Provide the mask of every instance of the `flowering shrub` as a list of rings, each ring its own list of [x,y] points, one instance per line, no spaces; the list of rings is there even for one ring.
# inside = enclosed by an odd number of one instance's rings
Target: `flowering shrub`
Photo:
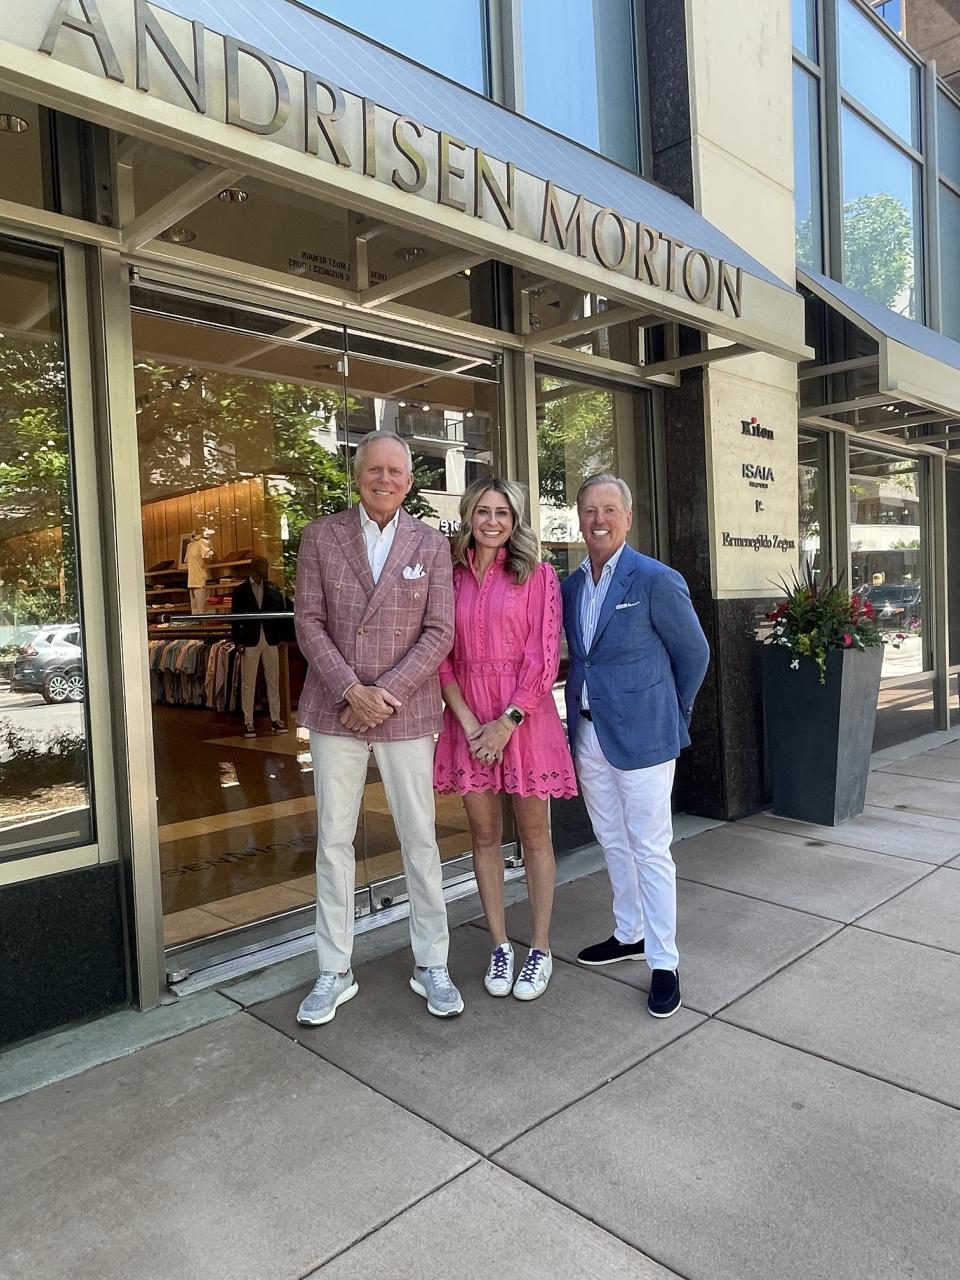
[[[785,646],[792,655],[791,668],[798,669],[802,657],[811,658],[819,666],[819,683],[824,684],[828,651],[850,648],[861,650],[882,645],[882,639],[874,618],[873,605],[856,594],[852,594],[827,571],[817,579],[808,565],[802,579],[794,575],[792,582],[781,581],[787,597],[766,617],[773,625],[764,643]]]

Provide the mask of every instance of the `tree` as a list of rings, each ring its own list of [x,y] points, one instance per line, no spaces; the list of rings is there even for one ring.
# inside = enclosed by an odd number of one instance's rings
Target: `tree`
[[[541,403],[537,430],[541,503],[561,508],[572,507],[580,483],[588,474],[614,470],[613,396],[605,390],[572,390]],[[564,383],[546,376],[542,381],[542,390],[546,393],[563,388]]]

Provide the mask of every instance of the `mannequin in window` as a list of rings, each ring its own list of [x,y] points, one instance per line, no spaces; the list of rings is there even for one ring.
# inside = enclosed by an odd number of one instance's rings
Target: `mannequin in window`
[[[207,577],[207,562],[213,558],[214,550],[208,538],[208,530],[194,530],[184,556],[187,572],[191,614],[201,614],[206,612],[208,596]]]
[[[279,643],[283,639],[285,623],[281,620],[261,622],[251,619],[232,622],[233,639],[241,655],[241,701],[244,719],[244,737],[255,737],[254,700],[257,675],[262,660],[264,670],[272,733],[287,734],[287,727],[280,717],[279,680]],[[257,557],[252,561],[249,578],[233,590],[231,612],[235,614],[277,613],[285,611],[286,605],[283,595],[269,580],[269,563],[264,557]]]

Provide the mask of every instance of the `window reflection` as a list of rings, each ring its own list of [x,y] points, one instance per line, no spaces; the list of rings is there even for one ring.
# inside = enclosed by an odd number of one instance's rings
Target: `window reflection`
[[[817,34],[817,9],[816,0],[792,0],[792,38],[795,49],[814,61],[818,61]]]
[[[794,125],[795,167],[796,252],[798,263],[819,272],[823,267],[823,250],[818,86],[816,78],[794,64],[793,73],[794,97],[793,102]]]
[[[524,114],[632,169],[638,169],[637,110],[632,4],[627,0],[522,0],[523,98]]]
[[[852,587],[873,605],[876,619],[885,640],[883,676],[907,675],[929,668],[928,647],[924,633],[925,603],[923,596],[923,515],[919,460],[911,458],[891,456],[854,446],[851,450],[850,473],[850,527]]]
[[[842,88],[909,144],[919,146],[919,72],[912,60],[851,0],[842,0],[839,13],[840,33],[840,77]]]
[[[87,843],[93,840],[85,702],[85,671],[73,489],[73,468],[67,401],[58,264],[51,256],[0,250],[0,676],[0,856]]]
[[[842,120],[843,199],[843,283],[875,301],[911,318],[922,320],[922,270],[919,166],[849,109],[844,109]]]

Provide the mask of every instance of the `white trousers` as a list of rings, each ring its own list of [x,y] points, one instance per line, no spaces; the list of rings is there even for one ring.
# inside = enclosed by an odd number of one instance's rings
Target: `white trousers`
[[[208,587],[205,586],[201,587],[192,587],[189,589],[190,595],[190,607],[191,614],[201,614],[207,611],[209,591]]]
[[[365,785],[371,746],[359,739],[310,732],[310,740],[318,814],[316,939],[320,971],[344,973],[350,966],[353,942],[355,871],[354,838]],[[409,897],[409,930],[416,965],[426,967],[447,964],[449,938],[439,850],[436,838],[435,799],[432,780],[434,742],[433,735],[411,740],[372,743],[372,748],[399,838]]]
[[[675,760],[645,768],[619,771],[603,755],[593,723],[581,718],[576,742],[576,767],[585,804],[598,841],[603,851],[612,888],[616,938],[623,943],[645,939],[645,957],[650,967],[675,971],[680,963],[676,943],[676,870],[670,850],[673,835],[671,797],[675,768]]]
[[[245,724],[252,724],[254,720],[254,702],[257,674],[262,659],[271,721],[278,721],[280,717],[279,678],[279,653],[278,646],[268,644],[261,628],[261,638],[257,645],[246,647],[241,657],[241,702]]]

